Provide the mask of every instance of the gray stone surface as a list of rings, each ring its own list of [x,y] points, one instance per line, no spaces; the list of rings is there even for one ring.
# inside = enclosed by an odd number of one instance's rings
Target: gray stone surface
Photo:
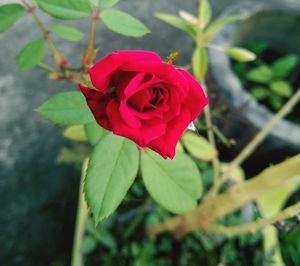
[[[0,216],[0,265],[12,266],[17,265],[49,265],[56,261],[68,262],[71,247],[77,195],[79,173],[72,167],[61,165],[57,160],[60,149],[64,142],[61,135],[61,128],[52,125],[39,116],[34,110],[38,106],[46,99],[57,92],[76,88],[64,82],[49,81],[45,73],[37,69],[27,72],[18,72],[15,67],[15,57],[20,49],[28,42],[33,39],[42,36],[29,15],[22,17],[10,31],[0,35],[0,183],[0,197],[1,201]],[[134,39],[126,38],[108,31],[102,25],[98,27],[96,42],[100,49],[99,57],[112,50],[119,49],[144,49],[156,51],[165,57],[172,51],[179,49],[182,54],[179,60],[179,64],[188,64],[191,54],[192,42],[186,34],[159,21],[153,17],[155,11],[175,13],[181,9],[194,12],[196,4],[196,0],[183,1],[179,0],[121,0],[117,7],[139,17],[151,29],[152,33],[141,39]],[[79,55],[85,47],[83,43],[76,44],[59,41],[63,50],[74,63],[79,62]],[[219,11],[235,0],[213,0],[213,7]],[[85,32],[89,32],[89,20],[85,20],[78,22],[67,22],[77,26]],[[55,20],[45,15],[41,15],[43,21],[48,25]],[[1,0],[1,4],[13,1]]]

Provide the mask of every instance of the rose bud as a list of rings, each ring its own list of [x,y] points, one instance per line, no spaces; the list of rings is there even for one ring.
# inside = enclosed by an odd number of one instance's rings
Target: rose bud
[[[80,88],[86,99],[88,104],[98,124],[104,128],[113,132],[113,133],[130,139],[141,147],[147,147],[157,152],[164,158],[173,158],[175,154],[176,145],[184,131],[188,126],[199,114],[208,103],[207,97],[199,84],[190,73],[184,70],[176,68],[172,63],[165,63],[157,54],[147,51],[117,51],[111,53],[98,62],[89,69],[89,74],[93,85],[95,89],[80,84]]]

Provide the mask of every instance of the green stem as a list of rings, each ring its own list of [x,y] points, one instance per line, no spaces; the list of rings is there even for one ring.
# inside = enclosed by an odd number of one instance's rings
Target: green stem
[[[276,124],[281,120],[289,113],[290,113],[300,99],[300,89],[299,89],[282,108],[267,124],[249,143],[237,156],[229,165],[226,172],[221,176],[210,190],[207,195],[205,199],[206,200],[216,195],[223,184],[227,180],[229,175],[231,171],[244,162],[254,151],[262,142],[267,136]]]
[[[99,19],[99,7],[97,6],[94,13],[91,18],[92,18],[91,28],[90,37],[89,43],[85,53],[83,57],[82,64],[83,67],[88,66],[91,64],[94,58],[95,54],[95,50],[94,45],[95,41],[96,29],[97,22]]]
[[[250,233],[248,232],[254,233],[259,230],[270,224],[273,224],[295,216],[300,213],[300,202],[296,203],[298,204],[293,205],[278,213],[270,217],[258,220],[254,222],[243,225],[234,226],[226,227],[228,226],[216,225],[211,225],[207,230],[207,231],[220,233],[225,234],[225,235],[230,237],[244,233]]]
[[[300,99],[300,89],[298,89],[298,90],[293,96],[273,118],[267,124],[252,140],[231,163],[233,167],[237,166],[243,163],[254,151],[262,142],[270,132],[277,123],[289,113],[291,112],[294,107],[298,102]]]
[[[204,112],[205,120],[207,131],[207,133],[208,139],[212,147],[216,150],[217,150],[216,145],[216,143],[213,130],[214,126],[212,122],[210,106],[209,107],[209,104],[205,107]],[[214,182],[217,182],[220,170],[220,163],[218,157],[218,155],[217,154],[213,160],[212,159],[213,169],[213,178]],[[208,92],[205,80],[200,81],[200,82],[207,96],[208,96]]]
[[[33,18],[42,32],[44,36],[44,38],[48,44],[52,52],[54,59],[56,63],[59,68],[61,67],[61,64],[64,60],[64,56],[62,52],[60,52],[60,51],[52,39],[49,34],[49,31],[44,25],[37,15],[35,11],[35,7],[30,5],[26,0],[21,0],[21,1],[25,6],[27,8],[27,12],[31,14]]]
[[[88,160],[86,159],[83,163],[81,176],[79,194],[77,213],[75,229],[73,247],[72,251],[72,255],[71,266],[82,266],[83,264],[83,260],[80,252],[80,248],[85,228],[85,222],[87,218],[88,214],[88,209],[84,198],[83,189],[84,179],[87,168]]]
[[[51,72],[56,72],[56,70],[54,68],[47,64],[43,63],[39,63],[38,66],[39,67],[42,69],[47,71],[48,72],[53,73]]]

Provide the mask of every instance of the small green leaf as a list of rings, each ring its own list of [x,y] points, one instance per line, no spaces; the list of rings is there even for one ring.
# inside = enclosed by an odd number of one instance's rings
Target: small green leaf
[[[84,189],[86,200],[96,222],[98,222],[112,213],[119,205],[125,196],[128,190],[132,184],[137,174],[139,159],[139,154],[136,145],[132,142],[124,138],[116,136],[112,134],[108,134],[98,142],[94,149],[88,166]]]
[[[256,55],[252,52],[246,49],[238,47],[233,47],[226,49],[226,51],[227,55],[236,60],[242,62],[247,62],[252,61],[256,59]]]
[[[23,6],[19,4],[8,4],[4,5],[1,5],[0,8],[0,32],[3,32],[9,29],[25,12],[25,10]]]
[[[274,77],[278,78],[279,79],[283,79],[287,77],[290,73],[297,65],[299,62],[299,57],[295,55],[287,55],[275,61],[272,65],[272,70]]]
[[[18,69],[23,70],[27,70],[31,69],[40,63],[43,59],[45,55],[46,49],[46,43],[44,39],[39,39],[32,41],[25,46],[19,53],[17,57],[17,65]]]
[[[200,0],[199,8],[198,13],[198,17],[200,20],[201,24],[201,28],[204,29],[209,23],[211,19],[212,15],[212,11],[211,6],[209,2],[209,0]]]
[[[74,125],[66,128],[63,133],[64,137],[69,139],[72,140],[82,142],[87,141],[87,137],[85,132],[84,127],[83,125]]]
[[[209,25],[206,29],[204,33],[203,41],[204,43],[208,43],[212,41],[214,37],[218,34],[224,25],[232,23],[239,20],[241,20],[245,17],[239,16],[227,16],[229,17],[224,17],[217,19]]]
[[[261,83],[269,83],[272,78],[272,70],[266,65],[262,65],[262,66],[255,68],[251,70],[247,73],[246,78],[251,81]]]
[[[62,19],[71,20],[81,19],[91,15],[93,10],[86,0],[37,0],[37,3],[40,8],[45,12],[54,17]]]
[[[252,95],[259,101],[266,99],[269,95],[269,91],[268,88],[261,86],[257,86],[250,89]]]
[[[117,33],[127,36],[136,37],[140,37],[150,32],[149,30],[142,22],[128,14],[124,12],[117,10],[103,10],[105,11],[101,12],[100,16],[105,26],[111,30]]]
[[[180,10],[179,12],[179,16],[189,24],[195,25],[196,26],[198,22],[198,19],[192,14],[184,10]]]
[[[87,254],[91,253],[92,252],[96,249],[97,245],[97,243],[96,239],[90,236],[85,236],[83,239],[83,240],[81,244],[80,251],[81,253],[86,255]]]
[[[102,8],[108,8],[113,6],[120,1],[118,0],[99,0],[99,7]]]
[[[56,35],[65,40],[72,41],[79,41],[83,38],[84,34],[80,31],[73,27],[67,26],[60,24],[54,24],[50,27],[50,31],[54,32]]]
[[[196,47],[194,50],[192,57],[192,65],[193,75],[199,80],[204,80],[207,72],[208,66],[208,61],[206,49],[202,47]]]
[[[201,136],[195,134],[191,132],[186,132],[182,137],[182,141],[184,145],[191,154],[196,158],[200,160],[209,161],[213,160],[216,156],[217,155],[217,151],[213,148],[207,140]]]
[[[277,95],[273,95],[271,94],[269,98],[269,102],[270,104],[276,111],[280,109],[281,108],[283,104],[283,100],[278,96]]]
[[[57,94],[53,96],[41,105],[37,110],[40,113],[46,118],[52,122],[57,124],[68,125],[75,125],[88,123],[95,120],[89,108],[83,95],[79,92],[62,92]]]
[[[72,148],[69,148],[63,147],[60,152],[58,160],[63,163],[68,164],[77,164],[81,165],[86,158],[90,155],[90,149],[88,149],[88,147],[84,145],[77,145]]]
[[[289,98],[293,93],[293,89],[290,84],[286,81],[282,80],[278,81],[275,81],[270,84],[270,87],[272,91],[273,92],[279,96],[285,97]]]
[[[173,160],[165,160],[157,154],[149,150],[148,150],[141,153],[141,170],[144,183],[148,191],[155,201],[156,201],[165,208],[170,211],[176,213],[183,213],[191,210],[196,207],[197,201],[202,195],[202,182],[200,174],[196,165],[192,159],[179,151]]]
[[[196,29],[194,25],[187,22],[183,19],[177,16],[169,14],[163,13],[156,13],[155,16],[156,17],[161,20],[189,34],[193,37],[197,36],[196,35]]]
[[[118,0],[89,0],[89,2],[96,6],[98,6],[100,9],[109,8],[113,6],[120,1]]]
[[[110,132],[106,130],[99,125],[98,124],[96,121],[94,121],[87,124],[85,124],[85,131],[89,141],[91,145],[93,145],[97,144],[99,140],[107,134]]]

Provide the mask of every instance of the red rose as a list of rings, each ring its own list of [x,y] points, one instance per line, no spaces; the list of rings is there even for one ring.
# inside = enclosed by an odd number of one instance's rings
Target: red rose
[[[148,147],[157,152],[165,158],[169,157],[174,158],[176,145],[184,130],[198,116],[201,111],[208,103],[207,99],[202,89],[196,80],[185,70],[177,69],[174,65],[165,63],[157,54],[147,51],[117,51],[110,54],[98,62],[89,70],[90,78],[96,90],[80,84],[80,89],[85,96],[88,104],[98,124],[116,134],[130,139],[136,143],[141,147]]]

